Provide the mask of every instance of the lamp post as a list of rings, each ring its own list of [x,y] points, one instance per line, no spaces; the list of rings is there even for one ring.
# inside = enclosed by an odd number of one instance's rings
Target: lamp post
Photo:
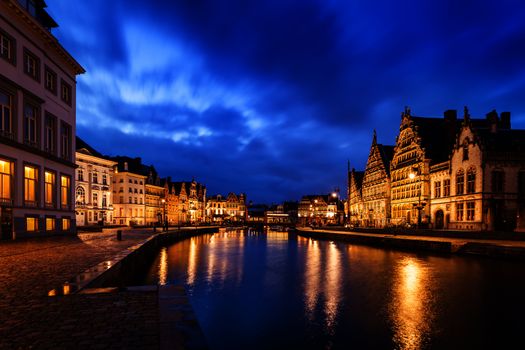
[[[412,170],[409,174],[409,179],[413,179],[418,175],[420,176],[418,180],[419,181],[420,187],[418,193],[418,202],[416,206],[416,207],[418,211],[417,228],[419,229],[421,226],[421,210],[423,207],[421,200],[422,185],[421,174],[419,167],[415,168],[412,168]]]

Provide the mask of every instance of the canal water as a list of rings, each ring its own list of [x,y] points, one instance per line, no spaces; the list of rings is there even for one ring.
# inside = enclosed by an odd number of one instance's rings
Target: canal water
[[[479,258],[454,257],[399,251],[305,238],[292,234],[277,232],[256,232],[247,230],[215,233],[191,238],[161,249],[142,282],[148,284],[185,284],[192,305],[211,349],[452,349],[511,348],[523,348],[525,343],[525,263]]]

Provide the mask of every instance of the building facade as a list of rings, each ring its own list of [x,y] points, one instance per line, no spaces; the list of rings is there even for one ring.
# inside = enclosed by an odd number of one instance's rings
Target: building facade
[[[400,129],[390,164],[391,223],[395,225],[405,225],[438,229],[484,231],[482,230],[525,231],[525,143],[525,130],[512,130],[509,111],[499,114],[495,111],[488,113],[485,118],[473,119],[465,106],[463,118],[458,120],[456,110],[445,111],[443,118],[427,118],[413,116],[408,108],[402,113]],[[369,196],[367,174],[377,167],[369,158],[362,190],[362,208],[359,207],[359,189],[349,180],[349,199],[348,208],[350,217],[365,217],[371,213],[366,204]],[[388,187],[388,178],[382,178],[383,184]],[[350,221],[360,221],[356,218]]]
[[[246,196],[243,192],[238,195],[230,192],[227,197],[223,197],[221,194],[207,198],[206,203],[206,220],[209,222],[219,223],[232,222],[245,222],[247,214],[246,200]]]
[[[362,189],[362,184],[364,175],[364,171],[356,171],[353,167],[348,173],[348,197],[347,201],[348,219],[347,224],[354,226],[359,226],[363,225],[366,218],[363,208]]]
[[[194,180],[190,182],[172,182],[170,177],[169,177],[163,181],[166,195],[167,221],[171,225],[200,224],[206,222],[206,187]]]
[[[50,31],[57,25],[47,12],[43,1],[5,0],[0,3],[0,238],[9,239],[26,236],[41,236],[53,234],[75,234],[74,194],[76,106],[76,76],[86,72],[60,44]]]
[[[124,225],[133,226],[146,224],[145,211],[145,184],[148,177],[142,174],[142,169],[138,168],[137,164],[141,164],[140,158],[118,157],[113,158],[118,164],[115,171],[113,183],[114,203],[113,223],[119,225]]]
[[[112,188],[114,169],[117,163],[104,157],[81,139],[82,138],[76,137],[76,162],[77,166],[76,173],[75,198],[75,204],[76,222],[77,226],[94,225],[101,225],[113,223],[113,193]]]
[[[391,210],[390,205],[390,161],[392,157],[394,147],[377,143],[377,138],[375,130],[374,131],[372,143],[362,182],[362,206],[363,214],[362,225],[370,227],[384,227],[390,223]]]

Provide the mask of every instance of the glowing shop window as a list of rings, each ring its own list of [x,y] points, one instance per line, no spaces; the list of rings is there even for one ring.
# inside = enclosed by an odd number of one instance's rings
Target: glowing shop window
[[[55,230],[55,218],[46,218],[46,231],[51,231]]]
[[[70,219],[68,218],[62,218],[62,230],[64,230],[65,231],[70,229]]]
[[[27,217],[26,220],[26,231],[31,232],[37,231],[38,229],[38,218],[34,217]]]

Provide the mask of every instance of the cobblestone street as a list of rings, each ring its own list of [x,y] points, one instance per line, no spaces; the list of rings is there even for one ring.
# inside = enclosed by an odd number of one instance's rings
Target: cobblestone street
[[[105,294],[91,294],[48,297],[47,293],[88,268],[110,258],[117,253],[144,240],[150,236],[150,232],[128,230],[123,232],[123,240],[118,242],[114,230],[101,233],[81,234],[77,237],[59,237],[13,241],[0,243],[0,349],[50,348],[158,348],[158,301],[156,292],[124,292]]]

